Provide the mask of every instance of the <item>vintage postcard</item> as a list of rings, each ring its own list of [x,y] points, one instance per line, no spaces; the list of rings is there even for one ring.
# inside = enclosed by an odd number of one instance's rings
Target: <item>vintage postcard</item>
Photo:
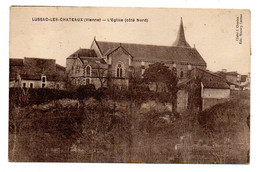
[[[9,162],[69,162],[144,163],[227,164],[248,164],[250,160],[250,23],[250,10],[213,9],[137,8],[75,7],[27,7],[15,6],[10,8],[10,49],[9,100]]]

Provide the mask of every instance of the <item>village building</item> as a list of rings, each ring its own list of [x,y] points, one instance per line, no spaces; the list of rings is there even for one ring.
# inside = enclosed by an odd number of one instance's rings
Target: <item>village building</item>
[[[97,66],[103,70],[107,70],[106,74],[109,75],[110,82],[105,82],[104,86],[111,85],[116,86],[119,88],[127,88],[129,85],[129,76],[134,73],[142,77],[144,72],[149,66],[151,64],[158,62],[163,63],[171,69],[176,67],[177,71],[177,74],[180,80],[187,78],[188,71],[197,68],[206,69],[207,65],[195,47],[191,47],[186,40],[182,19],[176,41],[175,41],[172,46],[165,46],[142,44],[128,43],[112,42],[98,41],[94,38],[90,49],[80,49],[71,55],[66,60],[66,70],[72,83],[76,85],[83,85],[87,83],[94,84],[97,89],[101,86],[96,81],[100,76],[93,75],[89,76],[85,76],[84,72],[90,69],[91,73]],[[83,81],[87,79],[87,82]],[[108,77],[104,75],[103,77]]]
[[[18,59],[10,58],[10,62],[9,87],[13,87],[34,88],[40,88],[61,89],[66,89],[65,67],[58,65],[54,59],[50,59],[32,58],[25,57],[24,59]]]
[[[220,71],[216,72],[216,74],[225,78],[226,78],[227,81],[229,85],[231,90],[238,90],[242,89],[240,87],[241,83],[242,75],[240,74],[236,71],[227,72],[227,70],[226,69],[222,69],[222,71]]]
[[[244,90],[250,90],[250,84],[251,86],[250,82],[251,82],[250,72],[246,75],[241,75],[241,82],[240,87]]]
[[[207,109],[217,104],[227,102],[230,98],[230,89],[227,81],[225,78],[215,74],[212,72],[198,68],[197,68],[190,70],[190,78],[183,81],[177,85],[181,88],[178,92],[177,101],[177,111],[180,112],[184,111],[187,109],[192,109],[196,111],[199,111]]]

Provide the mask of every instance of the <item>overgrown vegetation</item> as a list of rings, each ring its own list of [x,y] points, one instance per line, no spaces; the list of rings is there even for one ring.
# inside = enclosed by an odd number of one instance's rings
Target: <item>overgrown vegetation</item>
[[[250,160],[248,159],[249,143],[249,129],[248,125],[249,107],[249,97],[244,95],[236,98],[227,103],[214,106],[214,107],[199,114],[194,114],[188,111],[178,118],[171,113],[170,109],[167,109],[164,103],[160,103],[157,98],[135,99],[123,92],[116,91],[115,97],[102,97],[102,105],[99,99],[92,96],[82,99],[82,106],[78,109],[78,104],[79,100],[74,98],[55,99],[47,101],[44,103],[21,107],[17,105],[10,109],[9,156],[10,161],[35,161],[47,162],[45,161],[58,162],[62,161],[69,162],[136,162],[159,163],[246,163]],[[151,105],[151,101],[155,101],[155,105]],[[145,103],[150,108],[145,108]]]
[[[201,103],[201,99],[196,99],[200,93],[196,81],[187,88],[191,93],[189,99],[190,108],[180,116],[175,110],[176,108],[177,79],[175,71],[170,70],[162,64],[158,63],[151,66],[145,72],[143,78],[134,75],[130,76],[129,90],[120,90],[115,87],[96,89],[92,85],[82,86],[75,89],[64,90],[38,89],[10,88],[9,119],[9,161],[55,162],[129,162],[152,163],[249,163],[249,157],[250,97],[249,92],[243,91],[232,92],[230,101],[224,104],[220,104],[199,113],[195,110]],[[148,88],[148,83],[155,83],[156,88],[153,92]],[[159,87],[164,89],[158,91]]]

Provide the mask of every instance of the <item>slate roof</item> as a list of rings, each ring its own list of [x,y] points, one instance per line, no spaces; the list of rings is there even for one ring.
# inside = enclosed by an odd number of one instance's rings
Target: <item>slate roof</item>
[[[54,69],[55,71],[55,59],[47,59],[39,58],[29,57],[25,57],[24,60],[24,64],[25,68],[30,68],[32,71],[33,69],[40,70],[46,70],[44,69],[50,70]]]
[[[82,57],[78,58],[80,59],[84,66],[90,65],[92,68],[93,69],[102,68],[106,68],[107,66],[107,64],[103,58],[89,57]]]
[[[224,77],[218,75],[210,71],[205,70],[198,68],[193,68],[195,69],[191,69],[193,70],[191,71],[196,70],[201,72],[200,76],[202,76],[201,81],[205,89],[206,88],[223,89],[228,89],[230,88],[227,81]],[[208,74],[209,75],[204,75],[204,73]],[[211,76],[210,78],[209,80],[209,76]]]
[[[97,56],[96,52],[92,49],[81,49],[81,48],[75,52],[68,57],[67,59],[71,59],[70,58],[74,59],[78,57],[97,57]]]
[[[202,83],[204,87],[204,88],[208,88],[221,89],[229,89],[230,88],[228,84],[226,83],[228,82],[212,82],[202,81]]]
[[[56,64],[56,69],[60,71],[64,71],[65,73],[66,68],[58,64]]]
[[[63,80],[66,76],[57,71],[64,71],[65,73],[65,67],[64,67],[60,65],[56,64],[54,59],[50,59],[34,58],[25,57],[24,59],[10,59],[10,66],[22,66],[17,71],[16,68],[12,68],[10,67],[10,74],[9,79],[12,80],[16,79],[18,74],[20,75],[22,79],[33,80],[40,80],[42,74],[47,76],[50,77],[46,80],[53,80],[51,81],[59,80]]]
[[[112,51],[117,48],[121,45],[127,52],[133,56],[133,60],[146,61],[152,61],[171,62],[178,62],[187,64],[200,65],[206,65],[206,63],[198,52],[195,48],[182,47],[166,46],[162,46],[143,44],[126,43],[108,42],[96,41],[99,48],[102,54],[102,55],[110,53]]]
[[[194,68],[191,70],[198,70],[202,72],[204,72],[218,78],[223,79],[221,80],[226,81],[225,77],[222,76],[208,70],[206,70],[199,68]]]
[[[231,71],[233,72],[229,72],[225,73],[228,75],[232,75],[236,76],[240,74],[235,71]]]
[[[91,64],[96,63],[106,64],[105,60],[103,58],[99,58],[87,57],[80,57],[80,59],[84,64],[87,63],[85,64],[89,63],[93,63]]]
[[[230,88],[227,82],[223,81],[222,82],[212,81],[210,82],[202,79],[202,81],[201,81],[204,87],[205,88],[220,89],[228,89]],[[192,80],[193,79],[188,79],[184,80],[178,83],[178,87],[180,88],[184,88],[188,85],[189,85]]]
[[[226,77],[226,73],[221,71],[215,72],[215,74],[219,76],[226,78],[224,77]]]

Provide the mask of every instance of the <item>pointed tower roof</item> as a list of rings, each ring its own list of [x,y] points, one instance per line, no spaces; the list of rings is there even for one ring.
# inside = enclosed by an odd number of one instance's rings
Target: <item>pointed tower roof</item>
[[[185,34],[184,31],[182,18],[181,17],[181,22],[178,33],[176,41],[173,43],[173,46],[184,47],[189,47],[189,48],[191,47],[188,43],[185,38]]]

